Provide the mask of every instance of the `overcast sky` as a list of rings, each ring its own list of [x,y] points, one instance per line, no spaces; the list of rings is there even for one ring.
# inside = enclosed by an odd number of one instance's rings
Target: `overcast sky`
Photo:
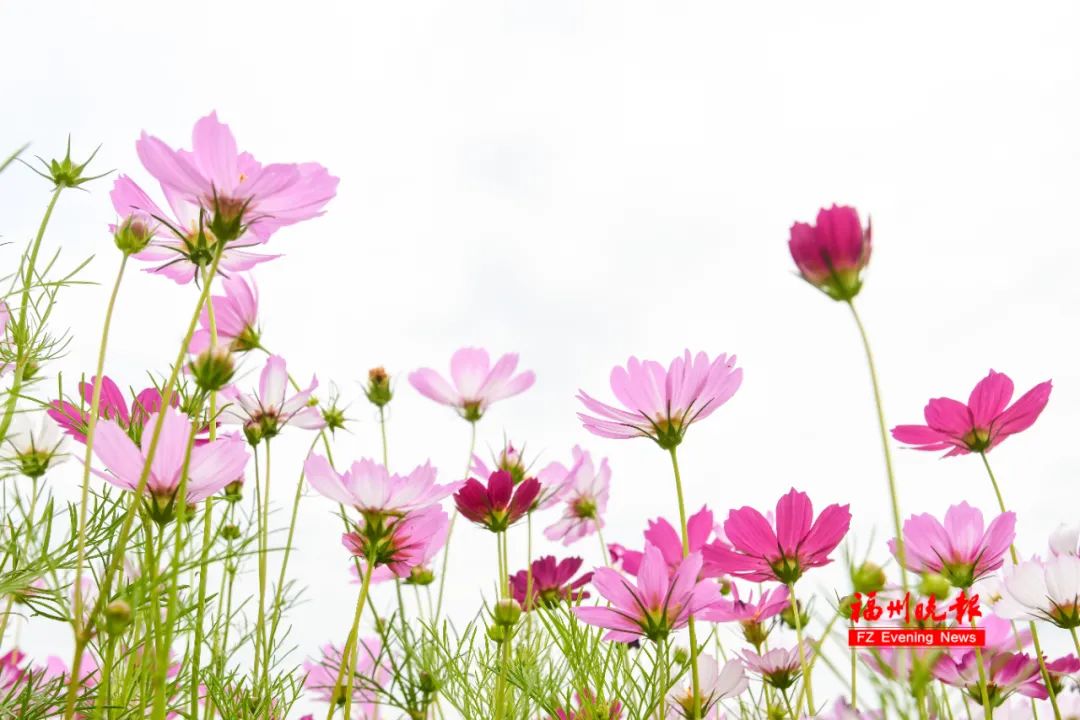
[[[1021,552],[1041,551],[1050,527],[1076,517],[1080,399],[1078,249],[1078,6],[1071,2],[1015,3],[655,3],[510,0],[506,2],[331,3],[199,2],[3,3],[0,7],[0,150],[32,141],[31,153],[56,156],[70,131],[77,155],[103,144],[95,165],[149,181],[133,151],[141,129],[187,147],[194,120],[215,108],[245,148],[264,161],[320,161],[342,180],[325,217],[277,233],[269,248],[285,256],[258,269],[266,345],[285,356],[295,375],[336,382],[355,401],[368,367],[384,364],[397,381],[390,423],[391,466],[402,471],[430,458],[448,482],[462,471],[468,424],[411,390],[404,375],[420,365],[445,370],[451,352],[463,344],[516,352],[539,379],[527,394],[498,404],[480,424],[480,449],[500,446],[504,434],[546,459],[565,459],[576,442],[609,459],[614,470],[607,540],[637,545],[647,518],[676,513],[667,457],[649,442],[591,438],[575,420],[577,388],[610,400],[609,369],[632,355],[667,360],[684,349],[738,353],[745,384],[730,404],[691,431],[681,451],[689,505],[708,504],[719,513],[746,503],[765,509],[794,484],[819,504],[851,503],[853,535],[884,561],[888,507],[868,377],[851,317],[795,277],[786,246],[789,225],[836,201],[873,215],[875,252],[860,304],[876,348],[890,423],[918,422],[927,397],[966,394],[990,367],[1013,375],[1019,391],[1052,377],[1055,391],[1040,423],[992,453],[1007,502],[1018,511]],[[344,637],[355,596],[329,503],[313,496],[302,506],[296,572],[311,590],[293,618],[301,654]],[[193,288],[133,272],[122,289],[107,374],[140,387],[146,370],[164,371],[195,299]],[[107,178],[62,198],[45,242],[70,264],[94,253],[87,277],[107,284],[119,260],[105,226],[113,219]],[[977,460],[900,451],[896,460],[903,509],[938,512],[963,499],[992,511],[989,485]],[[0,235],[17,246],[0,248],[0,270],[9,271],[47,204],[48,187],[23,167],[0,175]],[[90,374],[106,295],[98,285],[66,291],[55,319],[76,332],[70,354],[51,370]],[[459,524],[448,591],[452,613],[464,618],[491,580],[491,537]],[[337,441],[338,459],[378,454],[377,425],[368,405],[356,401],[354,434]],[[309,437],[298,430],[283,442],[273,496],[285,508]],[[40,655],[67,635],[42,629],[23,643]],[[599,554],[591,538],[570,549],[596,563]],[[524,539],[512,538],[513,568],[524,566]],[[808,582],[830,585],[834,576],[825,570]]]

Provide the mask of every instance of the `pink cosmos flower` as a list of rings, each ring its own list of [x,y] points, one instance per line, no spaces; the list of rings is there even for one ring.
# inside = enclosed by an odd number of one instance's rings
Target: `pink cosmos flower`
[[[437,503],[458,489],[463,482],[440,485],[435,483],[437,471],[429,462],[415,468],[407,475],[392,474],[382,465],[370,459],[362,459],[354,463],[349,470],[342,474],[335,471],[326,458],[313,452],[305,462],[304,471],[308,481],[320,494],[343,505],[353,507],[363,514],[387,515],[404,514]]]
[[[666,716],[669,720],[687,719],[700,717],[704,720],[719,720],[720,716],[719,702],[737,696],[746,690],[749,684],[743,663],[737,659],[728,660],[721,669],[716,659],[712,655],[704,654],[697,657],[698,666],[700,694],[695,698],[692,685],[688,683],[681,687],[672,688],[667,695],[668,709]],[[694,715],[695,707],[702,714]]]
[[[742,382],[742,370],[735,368],[736,357],[722,354],[710,362],[707,354],[702,352],[693,357],[687,349],[683,356],[675,358],[666,370],[660,363],[651,360],[641,361],[634,357],[629,358],[626,368],[616,366],[611,373],[610,382],[612,390],[624,409],[601,403],[580,389],[577,397],[593,415],[577,413],[586,429],[598,436],[619,439],[649,437],[665,449],[674,448],[681,442],[690,425],[709,416],[734,395]]]
[[[567,546],[597,531],[604,526],[603,516],[608,502],[611,473],[607,458],[601,460],[599,468],[596,468],[590,454],[576,446],[573,451],[575,465],[568,473],[558,494],[559,501],[565,503],[562,517],[544,531],[544,536],[551,540],[560,540]]]
[[[569,557],[557,562],[555,556],[543,556],[531,564],[531,597],[529,596],[530,584],[529,572],[522,569],[509,578],[514,599],[527,610],[540,606],[549,607],[563,602],[576,603],[589,597],[589,593],[580,589],[591,581],[593,573],[589,572],[573,579],[584,561],[578,557]]]
[[[92,471],[111,484],[126,490],[134,490],[138,487],[156,422],[162,423],[158,445],[152,463],[145,490],[152,500],[149,505],[151,513],[160,523],[171,520],[184,466],[186,450],[193,427],[189,417],[170,407],[149,416],[146,427],[151,431],[143,434],[142,446],[136,445],[117,421],[107,420],[97,426],[93,452],[106,467],[106,472]],[[202,501],[242,475],[250,456],[243,441],[237,436],[227,436],[192,448],[188,468],[185,503],[191,505]]]
[[[992,371],[975,386],[966,404],[950,398],[935,398],[930,400],[924,410],[926,425],[901,425],[893,428],[892,435],[896,440],[911,445],[914,449],[930,451],[949,450],[944,457],[960,455],[972,452],[987,453],[1009,436],[1027,429],[1035,422],[1047,404],[1053,386],[1049,380],[1037,385],[1009,406],[1014,390],[1013,382],[1006,374]]]
[[[731,548],[721,543],[714,543],[703,550],[706,561],[717,571],[759,582],[774,580],[786,584],[795,582],[807,569],[823,566],[832,561],[828,556],[848,532],[851,517],[848,505],[828,505],[815,520],[811,502],[806,494],[792,489],[777,502],[774,523],[752,507],[744,507],[730,512],[724,527]]]
[[[683,557],[681,535],[665,518],[658,518],[648,521],[648,527],[644,533],[645,542],[659,549],[672,570],[681,563]],[[701,552],[709,543],[715,527],[712,511],[704,506],[699,511],[691,516],[687,522],[688,547],[690,552]],[[630,575],[637,575],[643,555],[641,552],[614,546],[619,553],[619,561],[623,570]],[[715,569],[705,564],[702,571],[702,577],[716,577]]]
[[[143,133],[136,145],[138,155],[143,165],[161,184],[166,191],[193,203],[204,210],[210,218],[210,227],[234,240],[246,229],[258,242],[264,242],[279,228],[321,215],[323,207],[335,196],[338,180],[317,163],[261,165],[248,153],[240,153],[230,129],[213,112],[195,123],[192,138],[192,151],[174,150],[157,138]]]
[[[535,383],[535,374],[530,370],[514,376],[518,361],[517,353],[504,354],[492,367],[487,350],[476,348],[460,348],[451,357],[450,370],[453,387],[439,374],[430,368],[423,368],[410,373],[408,380],[416,390],[431,400],[455,408],[462,417],[471,422],[477,422],[492,403],[522,393]]]
[[[1025,696],[1043,699],[1049,697],[1046,688],[1041,682],[1041,675],[1038,661],[1026,654],[1011,652],[983,652],[983,666],[985,670],[989,703],[995,707],[1015,692]],[[932,668],[933,675],[944,683],[961,688],[977,703],[981,705],[982,699],[976,653],[972,650],[967,652],[958,660],[946,654]]]
[[[765,620],[780,614],[790,606],[788,587],[783,585],[778,586],[769,591],[763,591],[755,603],[752,592],[746,601],[741,600],[737,585],[731,584],[731,599],[723,598],[702,613],[700,617],[711,622],[734,622],[759,624]]]
[[[399,578],[408,578],[415,567],[422,567],[445,541],[449,523],[449,516],[438,505],[432,505],[398,517],[361,517],[352,532],[343,534],[342,542],[351,553],[378,567],[385,565]]]
[[[908,569],[922,573],[932,572],[944,575],[955,588],[968,588],[976,581],[1002,566],[1004,556],[1015,536],[1015,515],[1011,511],[999,515],[984,529],[982,512],[964,502],[950,507],[946,512],[944,524],[929,514],[913,515],[903,525],[905,559]],[[889,540],[890,551],[896,553],[896,540]]]
[[[152,237],[147,247],[133,255],[136,259],[154,263],[146,272],[162,275],[181,285],[201,279],[201,269],[209,266],[215,253],[220,252],[219,272],[226,275],[247,270],[280,256],[251,252],[245,249],[258,241],[245,235],[235,239],[222,248],[218,248],[218,240],[208,227],[204,210],[197,204],[163,186],[171,214],[163,211],[142,188],[127,176],[120,175],[115,182],[111,197],[115,209],[127,223],[138,222],[148,227]]]
[[[789,249],[803,279],[821,290],[834,299],[847,301],[855,297],[861,288],[862,282],[860,274],[869,262],[872,246],[870,225],[863,229],[858,213],[853,207],[834,205],[830,209],[822,208],[818,213],[816,225],[796,222],[790,229]]]
[[[116,421],[137,442],[140,438],[147,418],[161,409],[161,394],[157,388],[151,387],[141,390],[132,401],[129,411],[125,395],[110,377],[102,376],[98,418]],[[93,387],[96,380],[93,376],[89,382],[79,382],[79,389],[85,403],[86,411],[65,400],[55,400],[50,403],[47,413],[69,435],[81,443],[86,444],[86,431],[89,418],[89,409],[92,403]],[[173,407],[179,407],[179,396],[174,394],[169,404]]]
[[[776,688],[783,690],[791,686],[801,676],[800,648],[796,645],[789,649],[781,648],[775,648],[761,655],[748,649],[740,653],[748,670],[759,676],[763,681]],[[813,645],[809,640],[805,640],[803,644],[803,653],[808,663],[814,649]]]
[[[352,687],[353,699],[352,712],[361,712],[360,717],[374,719],[377,715],[377,692],[389,679],[389,671],[384,664],[381,640],[376,636],[360,639]],[[339,687],[338,676],[341,671],[342,648],[328,643],[321,648],[321,657],[317,660],[309,660],[302,663],[306,674],[304,687],[321,701],[333,705],[341,705],[344,701],[348,678],[343,678]]]
[[[609,629],[604,639],[621,642],[632,642],[643,636],[658,643],[673,631],[685,626],[691,616],[710,606],[721,597],[719,587],[711,581],[697,581],[702,562],[700,553],[692,553],[685,558],[673,575],[659,549],[647,544],[635,585],[612,568],[598,568],[594,573],[592,584],[609,603],[608,607],[576,607],[572,610],[583,623]]]
[[[253,395],[240,393],[233,385],[222,391],[222,395],[232,402],[223,410],[223,422],[243,425],[245,436],[252,445],[256,445],[261,439],[275,437],[287,424],[307,429],[320,429],[326,425],[320,409],[309,402],[318,383],[314,375],[309,386],[286,399],[289,380],[285,360],[278,355],[270,355],[261,373],[258,393]]]
[[[213,308],[219,346],[227,348],[234,352],[246,352],[259,347],[258,312],[258,293],[253,281],[249,282],[239,275],[234,275],[223,280],[224,295],[213,295],[210,300]],[[200,314],[200,329],[194,333],[188,352],[195,355],[209,348],[211,337],[209,312],[205,307]]]
[[[823,720],[884,720],[884,714],[881,710],[863,711],[854,708],[844,697],[838,697],[827,713],[817,716]]]
[[[540,483],[534,478],[529,478],[523,481],[515,488],[510,473],[500,470],[491,474],[486,486],[475,478],[468,479],[453,496],[459,512],[469,520],[494,532],[503,532],[526,515],[530,510],[540,491]]]

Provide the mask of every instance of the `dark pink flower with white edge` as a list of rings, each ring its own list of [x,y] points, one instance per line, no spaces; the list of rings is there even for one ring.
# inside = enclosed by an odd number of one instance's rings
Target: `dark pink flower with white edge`
[[[711,581],[697,581],[702,562],[700,553],[692,553],[684,559],[673,574],[659,549],[648,544],[635,583],[612,568],[596,568],[591,583],[609,604],[605,607],[576,607],[572,610],[583,623],[609,629],[604,637],[607,641],[632,642],[644,637],[657,642],[664,640],[672,632],[686,626],[691,616],[710,606],[721,597],[719,585]]]
[[[323,496],[343,505],[352,507],[363,514],[401,515],[437,503],[458,489],[463,483],[459,482],[443,485],[435,484],[437,471],[429,462],[415,468],[407,475],[391,474],[383,465],[366,458],[356,461],[345,473],[338,473],[326,458],[316,453],[311,453],[304,464],[305,476],[313,488]]]
[[[711,622],[738,622],[746,624],[756,624],[780,614],[790,606],[788,586],[778,585],[770,590],[761,592],[755,603],[752,591],[746,600],[741,600],[737,584],[732,583],[730,598],[725,597],[701,613],[702,618]]]
[[[789,250],[802,278],[836,300],[847,301],[855,297],[861,288],[862,282],[860,275],[870,260],[872,245],[872,232],[869,223],[864,230],[856,208],[834,205],[830,208],[823,208],[819,211],[815,225],[797,222],[792,225],[790,232]]]
[[[1032,426],[1047,404],[1052,388],[1052,382],[1048,380],[1037,385],[1010,405],[1014,390],[1013,382],[1007,375],[992,370],[973,389],[966,404],[957,400],[943,397],[931,399],[924,409],[925,425],[900,425],[892,429],[892,435],[897,440],[919,450],[929,451],[948,450],[945,457],[967,454],[972,452],[986,453],[1010,436],[1023,431]]]
[[[450,366],[452,385],[437,372],[429,368],[422,368],[409,374],[409,382],[420,393],[433,401],[455,408],[462,417],[471,422],[479,420],[492,403],[522,393],[535,383],[535,375],[531,370],[514,375],[518,362],[518,355],[514,353],[505,354],[492,366],[487,350],[477,348],[461,348],[452,355]]]
[[[648,527],[644,533],[645,543],[652,545],[659,549],[672,570],[682,561],[683,555],[681,535],[672,524],[663,518],[648,520]],[[714,532],[715,526],[713,512],[704,506],[687,520],[687,535],[689,552],[701,552],[712,540]],[[640,552],[613,545],[620,552],[619,561],[623,570],[630,575],[637,575],[643,555]],[[702,577],[714,577],[720,574],[706,563],[702,570]]]
[[[222,284],[224,295],[212,295],[210,300],[214,313],[214,323],[217,334],[217,345],[235,352],[245,352],[259,348],[258,310],[258,293],[253,280],[248,280],[237,274],[223,279]],[[200,329],[195,332],[190,345],[189,352],[194,355],[208,349],[211,343],[211,326],[209,312],[204,306],[199,319]]]
[[[165,212],[146,192],[127,176],[122,175],[117,178],[110,196],[115,209],[129,226],[132,222],[147,223],[152,229],[152,236],[145,248],[133,254],[133,258],[154,264],[145,272],[162,275],[179,284],[185,284],[202,279],[202,271],[208,267],[216,253],[220,253],[218,271],[224,275],[250,270],[258,264],[272,260],[280,256],[252,252],[246,249],[257,241],[242,236],[223,247],[218,247],[218,240],[206,226],[207,220],[202,207],[166,189],[165,195],[171,212]]]
[[[982,513],[964,501],[947,509],[943,523],[929,514],[913,515],[903,525],[904,555],[907,568],[920,573],[937,573],[943,575],[955,588],[967,588],[981,578],[1002,567],[1005,555],[1015,537],[1015,514],[1011,512],[1001,513],[985,527]],[[896,543],[894,539],[889,541],[890,552],[896,553]]]
[[[531,578],[528,570],[520,570],[509,578],[514,599],[527,610],[542,606],[549,607],[565,602],[573,604],[589,597],[589,593],[580,589],[590,582],[593,573],[589,572],[581,575],[575,579],[574,575],[579,571],[583,562],[580,557],[569,557],[559,561],[553,556],[540,557],[531,564]]]
[[[778,689],[784,690],[794,684],[801,675],[801,663],[799,645],[788,648],[775,648],[764,653],[760,654],[748,649],[741,652],[741,656],[748,670],[757,675],[766,683]],[[805,639],[802,650],[803,656],[808,662],[812,655],[814,647],[812,642]]]
[[[162,395],[157,388],[151,387],[141,390],[131,401],[129,410],[127,398],[113,380],[107,376],[102,376],[98,413],[100,419],[113,420],[128,432],[137,443],[148,415],[160,411]],[[78,383],[85,406],[81,408],[65,400],[55,400],[50,403],[47,413],[69,435],[85,445],[87,428],[95,378],[91,377],[90,381]],[[179,406],[179,396],[174,393],[169,404],[175,408]]]
[[[179,196],[201,208],[207,215],[210,228],[231,241],[247,231],[253,236],[252,241],[264,242],[279,228],[322,215],[323,208],[336,194],[338,178],[331,176],[324,167],[316,163],[262,165],[248,152],[241,153],[228,126],[218,121],[216,112],[197,120],[192,135],[192,150],[175,150],[159,139],[144,132],[136,144],[136,151],[143,165],[159,182],[168,194]]]
[[[510,473],[500,470],[491,474],[486,485],[475,478],[468,479],[454,495],[455,503],[459,512],[469,520],[494,532],[503,532],[524,517],[531,509],[540,491],[540,483],[534,478],[527,478],[515,487]]]
[[[773,523],[755,508],[745,507],[730,511],[723,528],[731,547],[717,541],[703,549],[703,555],[713,571],[760,582],[775,581],[787,584],[795,582],[806,570],[833,562],[829,556],[847,533],[851,518],[848,505],[829,504],[815,519],[811,501],[806,494],[792,489],[778,500]]]
[[[244,441],[237,436],[225,436],[192,448],[187,466],[186,494],[182,499],[177,497],[185,467],[186,450],[193,430],[191,418],[170,407],[150,416],[146,423],[147,431],[143,433],[141,447],[135,444],[124,429],[116,421],[108,420],[98,424],[92,452],[107,467],[106,471],[92,470],[96,474],[120,489],[134,491],[138,488],[156,423],[162,423],[158,442],[144,491],[152,500],[148,507],[156,520],[166,522],[172,518],[177,500],[189,505],[198,503],[241,478],[250,456]]]
[[[598,468],[594,463],[590,454],[579,447],[574,447],[575,464],[562,482],[558,497],[564,508],[562,516],[552,525],[545,529],[544,534],[549,540],[560,541],[567,546],[596,532],[604,526],[603,516],[606,511],[609,495],[611,471],[607,458],[602,458]]]
[[[354,555],[373,565],[373,572],[381,566],[386,566],[399,578],[407,578],[411,576],[413,568],[422,567],[445,542],[450,518],[439,506],[432,505],[399,517],[361,517],[351,532],[343,534],[342,543]]]
[[[1014,693],[1033,698],[1048,698],[1048,691],[1041,681],[1041,673],[1038,661],[1025,653],[982,651],[983,668],[986,679],[988,698],[991,706],[997,706]],[[970,650],[957,660],[946,653],[932,668],[933,677],[949,685],[963,689],[973,701],[981,705],[982,701],[979,666],[975,650]]]
[[[589,413],[577,413],[585,428],[598,436],[617,439],[649,437],[665,449],[675,448],[681,442],[690,425],[709,416],[734,395],[742,382],[742,370],[735,367],[736,357],[722,354],[712,361],[702,352],[693,357],[687,349],[683,356],[675,358],[667,368],[653,360],[640,361],[635,357],[630,358],[625,368],[620,366],[613,368],[610,379],[611,389],[623,408],[618,408],[598,401],[580,389],[578,397]]]
[[[322,429],[325,425],[325,421],[318,407],[311,404],[312,394],[318,385],[317,379],[313,376],[309,386],[287,397],[290,383],[284,358],[276,355],[270,355],[261,373],[258,391],[252,394],[242,393],[233,386],[229,386],[220,394],[231,402],[224,408],[222,415],[223,422],[242,425],[246,437],[252,445],[257,445],[262,439],[276,436],[285,426],[290,425],[306,429]]]

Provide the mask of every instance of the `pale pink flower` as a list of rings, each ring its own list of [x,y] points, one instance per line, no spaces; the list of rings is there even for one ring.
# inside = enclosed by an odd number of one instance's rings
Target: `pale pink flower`
[[[213,309],[219,347],[224,347],[234,352],[245,352],[259,347],[258,310],[258,293],[253,280],[249,282],[239,275],[234,275],[223,280],[224,295],[213,295],[210,300]],[[200,329],[195,332],[190,345],[189,352],[195,355],[209,348],[211,337],[209,310],[204,307],[199,317]]]
[[[995,606],[995,612],[1006,618],[1018,620],[1037,620],[1046,621],[1066,629],[1080,627],[1080,558],[1072,555],[1061,555],[1052,557],[1044,562],[1037,559],[1021,562],[1004,575],[1002,600]]]
[[[861,288],[862,282],[860,274],[869,262],[872,245],[870,224],[864,230],[856,208],[834,205],[830,208],[823,208],[819,211],[815,225],[797,222],[790,229],[789,249],[803,279],[836,300],[847,301],[855,297]]]
[[[721,669],[715,657],[703,653],[697,657],[700,693],[695,699],[692,684],[688,682],[684,686],[672,688],[667,695],[668,707],[666,715],[669,720],[677,720],[681,718],[703,718],[703,720],[719,720],[720,716],[719,702],[737,696],[746,690],[749,684],[743,663],[737,659],[728,660]],[[701,715],[694,715],[695,704]]]
[[[285,397],[290,383],[285,360],[278,355],[270,355],[261,373],[258,392],[254,394],[241,393],[232,385],[221,392],[231,402],[223,411],[223,422],[242,425],[249,442],[254,445],[264,438],[275,437],[287,424],[307,429],[320,429],[325,426],[325,421],[317,406],[311,404],[312,394],[318,384],[314,375],[307,389],[298,391],[290,397]]]
[[[647,436],[666,449],[673,448],[681,442],[690,425],[706,418],[733,396],[742,382],[742,370],[735,368],[736,357],[722,354],[712,361],[702,352],[693,357],[687,349],[683,356],[675,358],[666,370],[659,362],[631,357],[625,367],[614,367],[609,381],[613,392],[625,410],[599,402],[581,389],[577,397],[591,414],[577,413],[587,430],[602,437],[621,439]]]
[[[342,542],[351,553],[378,567],[386,564],[398,578],[406,578],[411,575],[413,568],[420,567],[429,562],[435,551],[445,543],[449,520],[448,516],[439,506],[433,505],[407,514],[403,517],[371,518],[361,516],[353,531],[342,535]]]
[[[251,154],[239,152],[234,138],[227,125],[221,124],[214,112],[195,123],[192,138],[192,151],[174,150],[157,138],[143,133],[136,145],[138,155],[144,166],[161,184],[164,189],[195,204],[208,214],[210,227],[236,229],[230,241],[246,230],[262,243],[278,228],[321,215],[323,208],[336,193],[338,179],[330,175],[324,167],[316,163],[261,165]]]
[[[1042,683],[1038,661],[1027,654],[1012,652],[987,652],[983,650],[982,655],[990,706],[997,706],[1015,692],[1025,696],[1043,699],[1049,697],[1046,688]],[[935,678],[947,684],[963,689],[973,701],[981,705],[982,701],[979,672],[975,650],[970,650],[958,660],[947,654],[931,668]]]
[[[904,556],[908,569],[921,573],[938,573],[946,577],[954,587],[968,588],[976,581],[1002,566],[1004,556],[1015,536],[1015,515],[1011,511],[998,515],[985,529],[982,513],[964,502],[946,510],[944,525],[930,514],[912,515],[903,526]],[[896,554],[896,543],[894,539],[889,541],[890,550]]]
[[[755,508],[745,507],[730,512],[723,529],[732,547],[716,542],[702,550],[706,560],[717,571],[759,582],[773,580],[786,584],[794,582],[808,569],[825,565],[833,561],[828,557],[847,533],[851,518],[848,505],[829,505],[815,519],[811,501],[805,493],[791,489],[776,504],[775,522],[771,522]]]
[[[575,465],[569,472],[558,493],[559,500],[565,504],[562,517],[544,531],[544,536],[551,540],[560,540],[567,546],[596,532],[604,526],[603,514],[607,511],[611,473],[607,458],[602,459],[598,469],[594,464],[590,454],[578,447],[574,447]]]
[[[530,370],[514,376],[518,361],[517,353],[504,354],[492,367],[487,350],[476,348],[460,348],[451,357],[450,370],[453,387],[440,374],[429,368],[418,369],[409,375],[409,381],[418,392],[430,399],[456,409],[462,417],[471,422],[477,421],[493,402],[517,395],[531,387],[535,381],[535,374]]]
[[[137,490],[155,427],[161,422],[160,436],[145,488],[153,502],[148,505],[157,520],[164,521],[171,519],[181,480],[186,452],[193,427],[189,417],[170,407],[150,416],[146,423],[147,431],[143,434],[141,447],[134,443],[120,424],[112,420],[104,421],[97,426],[93,452],[106,467],[106,472],[92,471],[109,483],[126,490]],[[242,439],[236,436],[226,436],[191,449],[185,497],[178,500],[190,505],[200,502],[241,477],[250,456]]]
[[[1062,522],[1051,534],[1049,540],[1049,545],[1051,553],[1055,555],[1065,555],[1080,556],[1080,525],[1069,525]]]
[[[991,370],[988,375],[975,386],[966,404],[950,398],[936,398],[929,401],[924,410],[926,425],[901,425],[893,428],[892,435],[898,441],[911,445],[914,449],[930,451],[947,450],[946,457],[976,452],[987,453],[1009,436],[1027,429],[1035,422],[1047,404],[1052,388],[1051,381],[1041,382],[1009,406],[1014,390],[1013,382],[1007,375]]]
[[[712,581],[697,581],[702,562],[700,554],[694,552],[685,558],[673,575],[661,552],[655,547],[647,545],[635,585],[614,569],[604,567],[595,570],[592,582],[597,591],[610,603],[607,607],[575,607],[573,611],[581,621],[587,624],[609,629],[604,639],[621,642],[632,642],[643,636],[658,643],[673,631],[684,627],[692,616],[716,602],[720,597],[720,588]]]
[[[763,654],[759,654],[749,649],[741,651],[741,655],[747,669],[759,676],[765,682],[772,686],[782,690],[792,686],[801,675],[801,664],[799,645],[788,648],[775,648]],[[809,640],[805,640],[803,644],[803,655],[808,663],[814,651],[813,645]]]
[[[674,569],[682,560],[683,556],[681,535],[672,524],[663,518],[648,520],[648,527],[644,533],[645,543],[653,545],[661,551],[670,568]],[[716,527],[712,511],[703,506],[699,511],[690,516],[687,522],[687,535],[689,552],[701,552],[708,545]],[[623,570],[630,575],[637,575],[643,553],[619,547],[620,551],[619,561]],[[702,577],[714,577],[718,574],[707,563],[702,570]]]
[[[324,496],[343,505],[352,507],[363,514],[404,514],[436,503],[454,492],[461,486],[461,482],[439,485],[435,483],[437,471],[429,462],[415,468],[407,475],[392,474],[382,465],[373,460],[364,458],[353,463],[350,469],[343,473],[336,472],[325,457],[313,452],[305,462],[304,471],[308,481],[314,489]]]
[[[760,623],[781,613],[790,606],[788,587],[783,585],[775,587],[771,590],[761,592],[755,603],[752,591],[746,601],[741,600],[737,585],[731,584],[731,598],[722,598],[700,614],[702,618],[711,622],[721,622]]]
[[[390,675],[384,658],[381,640],[376,636],[360,639],[356,655],[356,664],[352,681],[353,713],[360,713],[359,717],[373,720],[377,715],[378,690],[388,682]],[[342,678],[340,686],[337,679],[341,672],[342,648],[327,643],[321,649],[321,657],[317,660],[308,660],[303,663],[305,674],[304,687],[321,701],[335,706],[343,703],[349,678]]]
[[[154,263],[146,272],[162,275],[181,285],[201,280],[201,269],[209,266],[215,253],[220,253],[219,272],[224,275],[249,270],[261,263],[274,259],[280,256],[251,252],[245,249],[256,243],[256,239],[242,236],[230,242],[223,248],[218,248],[218,240],[206,225],[207,220],[201,207],[163,186],[171,214],[165,212],[129,177],[122,175],[116,179],[111,195],[114,207],[121,216],[128,218],[140,218],[152,228],[153,236],[146,248],[132,255],[137,259]]]

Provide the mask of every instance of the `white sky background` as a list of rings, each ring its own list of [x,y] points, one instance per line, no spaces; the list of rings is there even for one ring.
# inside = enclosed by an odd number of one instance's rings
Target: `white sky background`
[[[890,424],[919,421],[927,397],[963,397],[990,366],[1014,376],[1019,392],[1050,376],[1056,382],[1050,405],[1036,427],[992,453],[1007,500],[1019,513],[1021,551],[1042,551],[1050,527],[1077,519],[1075,429],[1080,418],[1076,203],[1079,192],[1078,7],[1066,1],[1016,7],[998,3],[658,4],[545,2],[445,3],[8,3],[0,7],[0,151],[32,140],[31,155],[56,156],[70,131],[78,157],[102,142],[96,165],[148,181],[133,146],[141,129],[187,147],[194,120],[215,108],[245,148],[264,161],[318,160],[342,179],[326,217],[278,232],[267,249],[286,256],[257,269],[266,345],[285,355],[295,376],[335,380],[354,399],[369,367],[383,363],[397,380],[390,433],[392,467],[404,471],[430,457],[448,482],[462,469],[467,424],[412,391],[406,372],[424,365],[445,370],[452,350],[468,344],[521,353],[522,366],[538,372],[534,390],[496,406],[482,422],[480,448],[499,446],[504,433],[548,459],[566,459],[575,442],[611,459],[614,475],[606,539],[636,545],[647,518],[676,513],[667,457],[647,441],[613,442],[589,436],[575,419],[577,387],[609,400],[608,370],[632,354],[667,361],[685,347],[738,354],[746,379],[734,401],[692,431],[680,451],[690,506],[767,508],[793,484],[817,503],[850,502],[862,545],[877,526],[876,557],[884,560],[888,507],[869,384],[854,326],[847,312],[793,277],[786,229],[833,201],[852,204],[875,219],[874,257],[860,304],[878,355]],[[109,282],[119,260],[108,236],[110,178],[61,198],[45,246],[64,245],[67,263],[97,253],[87,275],[104,284],[65,292],[55,318],[76,332],[70,355],[53,368],[90,374]],[[313,496],[302,505],[294,570],[309,589],[306,604],[291,616],[302,652],[345,636],[355,596],[329,502]],[[141,388],[145,369],[166,370],[196,293],[160,277],[131,272],[121,292],[107,374]],[[979,462],[900,451],[895,457],[904,510],[937,512],[962,499],[994,508]],[[449,609],[464,618],[493,580],[491,536],[461,524],[454,538]],[[32,235],[47,201],[47,185],[21,166],[0,175],[0,235],[19,245]],[[355,434],[336,443],[339,460],[379,453],[375,417],[361,397],[352,408]],[[285,508],[309,437],[296,430],[275,455],[274,501]],[[41,628],[23,642],[36,655],[62,647],[67,631]],[[521,533],[512,540],[513,568],[525,566]],[[12,269],[18,249],[0,248],[0,268]],[[594,538],[571,549],[598,561]],[[818,571],[806,583],[831,584],[831,573]]]

